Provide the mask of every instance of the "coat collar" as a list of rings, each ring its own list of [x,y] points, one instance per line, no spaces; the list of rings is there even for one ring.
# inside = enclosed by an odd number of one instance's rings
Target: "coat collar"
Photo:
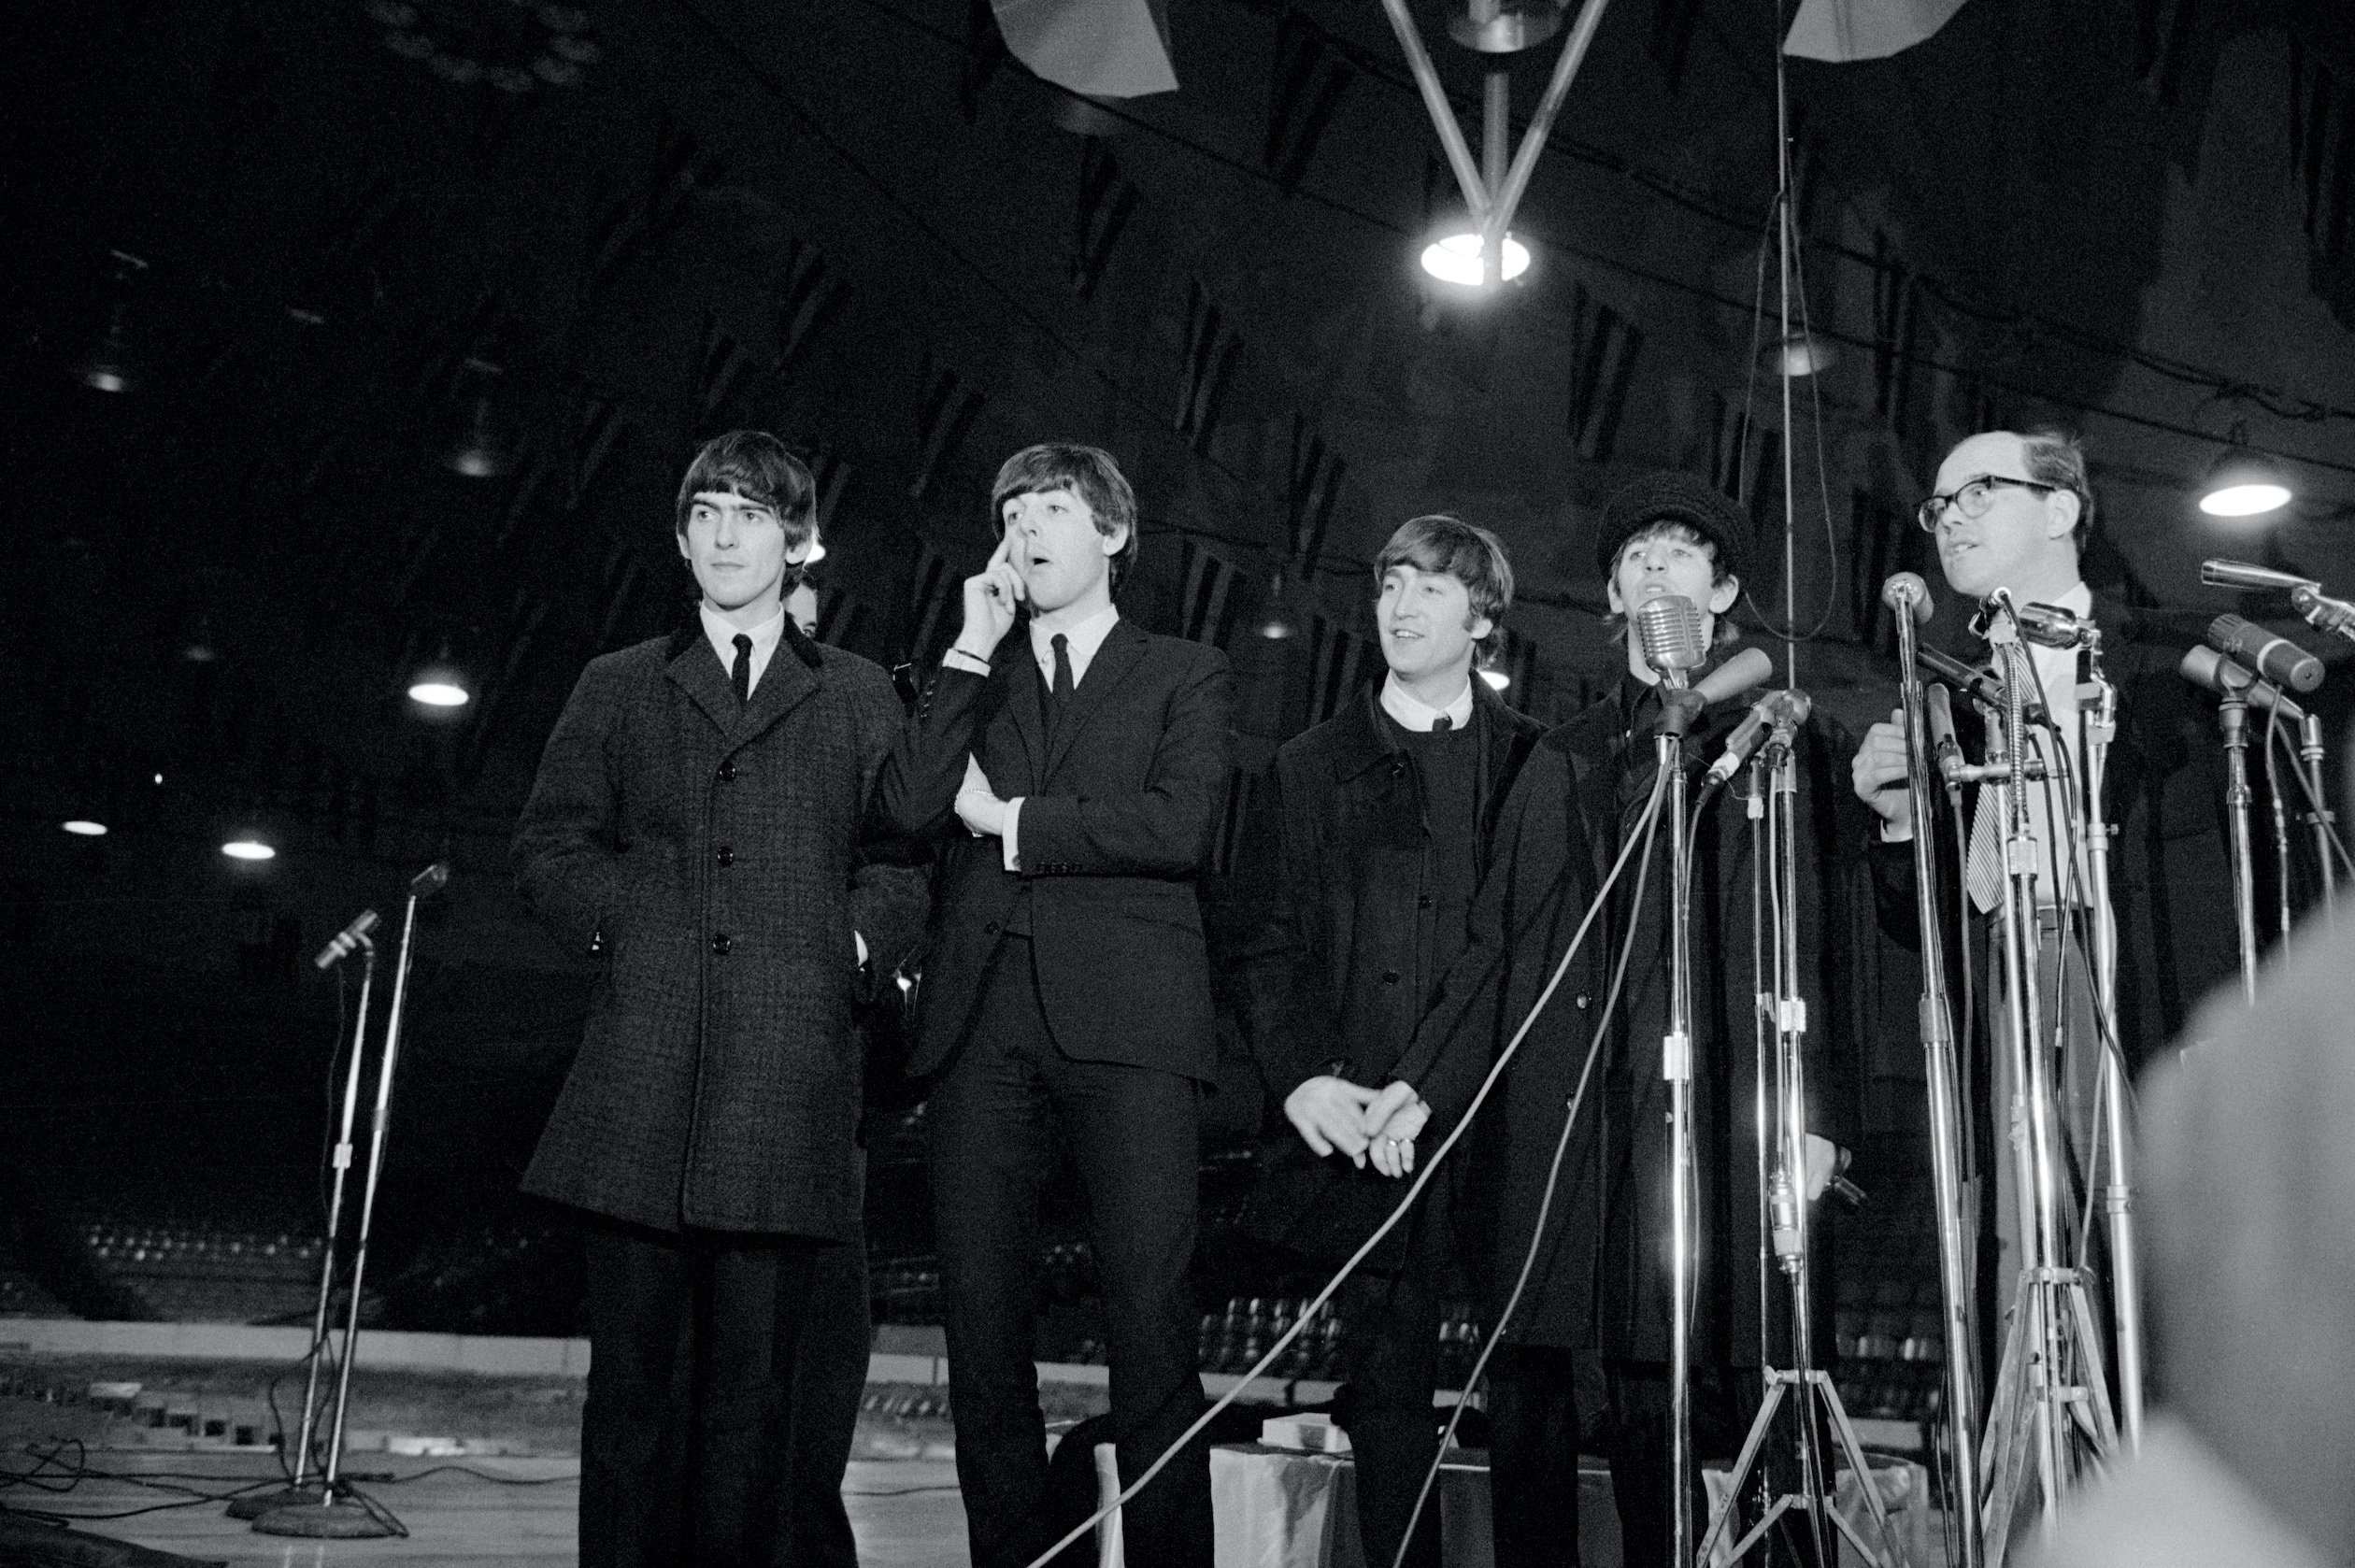
[[[751,740],[816,691],[821,683],[824,653],[787,617],[780,639],[780,652],[790,649],[794,658],[772,657],[749,703],[739,708],[726,672],[703,632],[699,618],[692,616],[667,638],[664,648],[664,675],[689,696],[719,730],[738,745]]]
[[[1405,751],[1405,743],[1380,705],[1381,682],[1367,682],[1338,717],[1334,738],[1333,767],[1335,778],[1348,779],[1393,762]],[[1471,727],[1490,751],[1494,752],[1500,741],[1509,746],[1511,726],[1504,721],[1504,703],[1477,675],[1472,682],[1473,710]]]

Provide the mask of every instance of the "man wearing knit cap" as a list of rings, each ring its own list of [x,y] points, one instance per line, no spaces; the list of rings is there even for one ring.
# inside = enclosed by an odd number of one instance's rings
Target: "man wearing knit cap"
[[[1669,1556],[1671,1530],[1668,1090],[1662,1068],[1670,985],[1665,829],[1662,830],[1640,901],[1632,861],[1568,973],[1521,1045],[1473,1145],[1494,1211],[1496,1312],[1528,1261],[1531,1276],[1492,1371],[1492,1457],[1499,1568],[1576,1563],[1577,1545],[1549,1525],[1563,1490],[1577,1486],[1577,1370],[1600,1357],[1610,1404],[1609,1457],[1626,1562],[1658,1562]],[[1472,915],[1472,941],[1368,1120],[1398,1108],[1377,1135],[1436,1147],[1545,988],[1628,834],[1638,829],[1656,773],[1658,680],[1632,634],[1616,690],[1539,742],[1506,805]],[[1760,1403],[1760,1299],[1750,831],[1741,809],[1720,799],[1692,834],[1693,1117],[1697,1283],[1691,1337],[1692,1424],[1697,1456],[1732,1460]],[[1700,609],[1709,656],[1695,680],[1727,657],[1749,521],[1726,497],[1692,476],[1663,472],[1629,484],[1605,508],[1597,555],[1614,620],[1665,594],[1684,595]],[[1801,983],[1819,1020],[1844,1017],[1846,980],[1810,913],[1855,905],[1835,888],[1838,862],[1817,848],[1863,829],[1852,797],[1837,787],[1830,759],[1848,754],[1808,725],[1795,744]],[[1809,1196],[1830,1178],[1849,1101],[1828,1027],[1807,1034]],[[1695,721],[1684,753],[1693,766],[1717,757],[1743,708],[1730,705]],[[1619,1002],[1606,1010],[1620,949],[1631,955]],[[1788,1316],[1784,1291],[1765,1291],[1776,1319]],[[1563,1113],[1575,1100],[1577,1119],[1564,1140]]]

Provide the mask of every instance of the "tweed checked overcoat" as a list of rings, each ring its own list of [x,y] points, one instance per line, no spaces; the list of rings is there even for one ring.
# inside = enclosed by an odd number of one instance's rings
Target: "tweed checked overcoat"
[[[854,931],[866,940],[872,975],[889,975],[920,936],[926,905],[922,872],[860,833],[870,786],[904,720],[887,675],[868,661],[807,640],[788,620],[783,639],[743,708],[698,621],[589,663],[550,737],[514,842],[521,891],[533,912],[569,947],[603,953],[581,1047],[522,1184],[527,1191],[640,1225],[856,1239],[861,1233],[864,1163],[854,1139],[862,1101],[862,1046],[849,1016],[862,982]]]

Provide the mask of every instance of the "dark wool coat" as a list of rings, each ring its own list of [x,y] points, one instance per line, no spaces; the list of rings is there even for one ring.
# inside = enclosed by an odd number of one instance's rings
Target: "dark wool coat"
[[[1263,948],[1254,963],[1252,1043],[1268,1093],[1277,1105],[1304,1081],[1343,1062],[1342,1076],[1374,1088],[1389,1081],[1438,984],[1443,963],[1462,943],[1461,932],[1444,946],[1435,926],[1434,846],[1420,771],[1382,711],[1378,685],[1369,685],[1342,713],[1286,743],[1275,767],[1282,868]],[[1317,1257],[1346,1257],[1390,1213],[1404,1187],[1337,1154],[1319,1161],[1280,1114],[1274,1115],[1268,1172],[1251,1210],[1254,1233]],[[1473,832],[1477,862],[1485,863],[1498,812],[1544,726],[1509,707],[1476,679],[1472,728],[1478,748]]]
[[[523,1182],[527,1191],[637,1224],[853,1239],[861,1234],[864,1164],[854,1139],[861,1108],[862,1052],[849,1015],[862,982],[853,932],[865,937],[872,974],[889,974],[918,939],[926,905],[921,872],[860,842],[870,786],[904,717],[887,675],[869,662],[806,639],[788,620],[787,632],[744,708],[696,619],[673,634],[597,658],[587,666],[550,737],[514,842],[521,891],[532,910],[567,947],[602,952],[582,1045]]]
[[[1210,1080],[1215,1050],[1206,950],[1195,884],[1228,784],[1233,683],[1225,654],[1202,644],[1146,633],[1123,618],[1106,634],[1050,738],[1046,730],[1044,688],[1023,623],[1001,640],[989,677],[949,667],[937,672],[883,770],[873,808],[888,834],[938,845],[941,858],[909,1073],[921,1076],[944,1065],[968,1033],[984,977],[1020,896],[1030,900],[1031,945],[1041,1003],[1057,1046],[1073,1059],[1151,1068]],[[1023,798],[1017,828],[1021,871],[1005,871],[1001,839],[970,834],[953,809],[970,753],[1002,799]]]
[[[1528,1253],[1556,1148],[1564,1158],[1529,1289],[1510,1332],[1524,1343],[1593,1348],[1606,1358],[1663,1361],[1668,1357],[1668,1089],[1661,1071],[1668,1008],[1668,827],[1661,823],[1640,911],[1633,916],[1639,848],[1546,1010],[1532,1029],[1473,1135],[1474,1195],[1492,1205],[1492,1304],[1504,1301]],[[1434,1149],[1545,987],[1648,798],[1656,770],[1657,694],[1633,678],[1539,743],[1507,803],[1473,919],[1473,939],[1400,1070],[1434,1106],[1434,1123],[1418,1143]],[[1693,1086],[1700,1267],[1692,1350],[1696,1363],[1755,1365],[1759,1357],[1755,991],[1749,826],[1740,800],[1720,795],[1695,831],[1691,914],[1695,1065]],[[1847,750],[1811,723],[1797,746],[1801,966],[1811,1025],[1806,1036],[1810,1132],[1854,1147],[1849,941],[1824,941],[1824,924],[1865,900],[1859,861],[1831,847],[1858,841],[1863,809],[1847,790]],[[1622,943],[1632,943],[1625,986],[1567,1146],[1561,1137]],[[1697,723],[1685,753],[1694,770],[1715,758],[1745,707],[1729,704]],[[1820,1245],[1814,1302],[1828,1310],[1830,1293]],[[1828,1231],[1821,1204],[1813,1208],[1820,1244]]]

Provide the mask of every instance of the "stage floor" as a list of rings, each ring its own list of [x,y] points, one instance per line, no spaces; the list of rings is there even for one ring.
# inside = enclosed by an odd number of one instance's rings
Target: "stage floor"
[[[570,1458],[442,1460],[370,1454],[354,1474],[392,1478],[364,1488],[409,1530],[407,1539],[314,1541],[260,1534],[213,1503],[76,1527],[195,1561],[254,1568],[342,1568],[353,1564],[397,1564],[401,1568],[444,1568],[496,1562],[536,1568],[570,1568],[575,1562],[578,1461]],[[845,1486],[863,1568],[961,1568],[968,1561],[963,1508],[949,1460],[853,1461]],[[174,1500],[158,1484],[221,1493],[279,1474],[270,1454],[149,1453],[93,1450],[85,1461],[93,1473],[152,1480],[84,1478],[67,1494],[35,1497],[27,1487],[10,1488],[7,1502],[68,1516],[118,1513]]]

